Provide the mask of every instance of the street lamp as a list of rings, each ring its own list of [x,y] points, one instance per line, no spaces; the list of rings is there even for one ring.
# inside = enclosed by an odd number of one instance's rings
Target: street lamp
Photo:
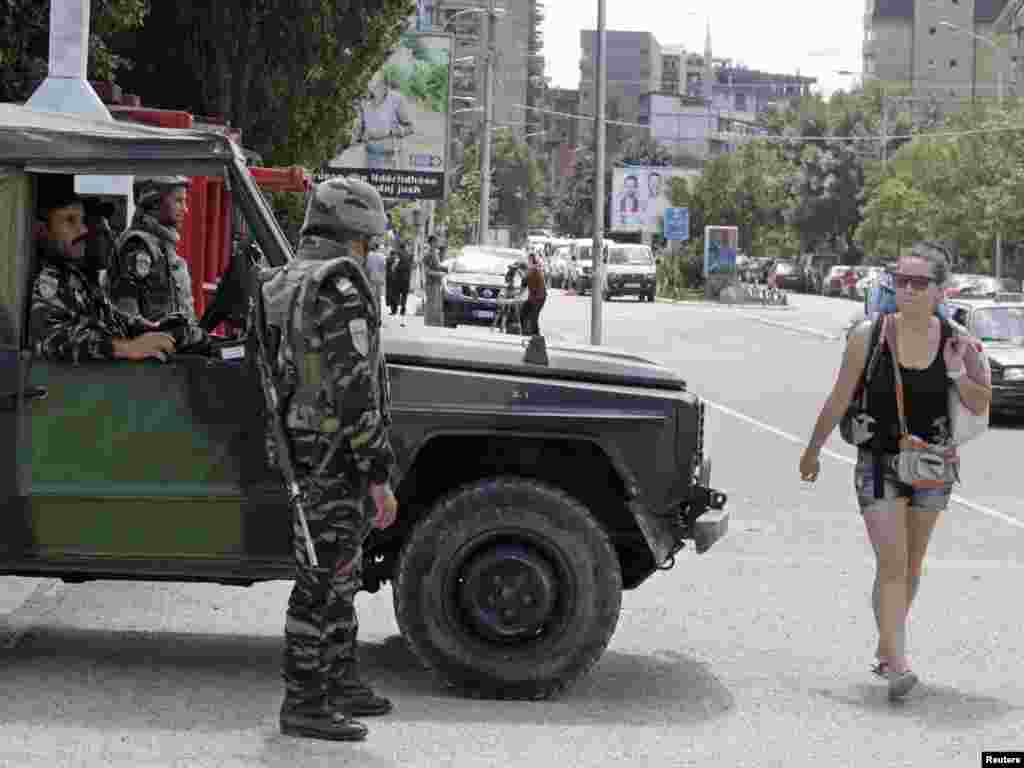
[[[1006,60],[1007,66],[1011,64],[1008,53],[1006,49],[989,38],[945,20],[940,20],[939,25],[968,35],[988,45],[1001,54],[1006,55]],[[1003,71],[1001,66],[996,66],[997,82],[997,97],[1000,104],[1003,104]]]

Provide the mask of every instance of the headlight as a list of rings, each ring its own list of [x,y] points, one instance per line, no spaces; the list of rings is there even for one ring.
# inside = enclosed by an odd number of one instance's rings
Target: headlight
[[[445,281],[444,285],[446,293],[460,296],[464,294],[463,285],[460,283]]]
[[[1003,370],[1003,378],[1007,381],[1017,381],[1024,380],[1024,368],[1008,368]]]

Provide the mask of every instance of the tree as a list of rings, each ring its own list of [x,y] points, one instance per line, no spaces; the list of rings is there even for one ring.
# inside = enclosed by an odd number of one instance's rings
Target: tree
[[[213,3],[194,0],[153,4],[152,12],[140,34],[118,34],[111,49],[134,60],[137,66],[123,80],[130,90],[140,95],[145,103],[224,118],[243,133],[245,144],[260,153],[269,164],[300,164],[317,169],[347,144],[358,102],[364,97],[370,77],[381,67],[398,40],[408,17],[415,9],[415,0],[290,0],[219,0]]]
[[[38,0],[5,0],[0,6],[0,72],[4,73],[0,81],[0,102],[25,102],[46,75],[49,43],[49,4]],[[108,47],[110,40],[117,35],[133,31],[141,27],[149,11],[148,0],[92,0],[90,8],[91,26],[88,76],[95,80],[111,81],[119,71],[125,71],[132,65],[129,60],[111,51]]]

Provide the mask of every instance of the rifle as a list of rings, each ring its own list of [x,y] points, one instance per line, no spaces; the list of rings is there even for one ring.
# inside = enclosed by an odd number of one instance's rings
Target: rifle
[[[290,504],[299,521],[310,566],[314,570],[319,569],[318,559],[313,544],[304,509],[303,495],[296,478],[290,455],[290,447],[285,434],[280,408],[280,397],[270,371],[264,337],[265,330],[262,305],[255,294],[259,289],[258,283],[250,297],[250,315],[253,319],[250,332],[256,336],[260,352],[257,356],[257,364],[263,384],[266,405],[272,416],[271,421],[275,441],[278,447],[278,464],[284,476]]]

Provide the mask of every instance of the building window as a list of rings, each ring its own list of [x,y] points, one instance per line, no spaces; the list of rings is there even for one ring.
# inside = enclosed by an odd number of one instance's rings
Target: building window
[[[747,103],[746,94],[742,92],[735,93],[735,109],[738,111],[746,111]]]
[[[931,26],[929,29],[929,34],[933,36],[935,35],[937,30],[935,26]]]
[[[929,69],[934,69],[936,68],[936,64],[935,59],[929,59],[928,64]]]
[[[958,63],[957,59],[951,59],[949,65],[951,69],[955,69],[958,65]]]

